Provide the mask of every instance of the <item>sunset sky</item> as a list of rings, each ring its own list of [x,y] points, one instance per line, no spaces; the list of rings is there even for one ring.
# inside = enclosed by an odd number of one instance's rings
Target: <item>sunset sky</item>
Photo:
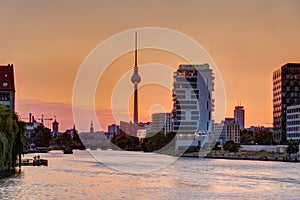
[[[106,39],[117,33],[131,29],[146,27],[161,27],[175,30],[187,35],[195,40],[204,47],[216,64],[224,82],[227,97],[226,116],[232,117],[234,107],[240,100],[246,111],[246,127],[252,125],[259,125],[270,126],[272,122],[272,72],[287,62],[300,62],[300,0],[245,0],[228,0],[224,1],[206,0],[182,1],[178,0],[146,1],[77,0],[56,0],[52,1],[44,0],[0,0],[0,64],[14,64],[15,68],[16,102],[16,111],[25,119],[31,111],[37,118],[43,114],[46,118],[55,116],[60,123],[60,131],[70,128],[74,125],[72,110],[72,95],[74,82],[78,71],[83,61],[96,46]],[[148,112],[152,105],[159,103],[164,105],[167,112],[172,108],[171,92],[159,87],[150,86],[141,88],[140,101],[140,121],[150,121]],[[98,88],[104,87],[109,97],[110,85],[114,85],[123,74],[133,68],[133,54],[129,53],[118,58],[109,69],[105,77],[99,81]],[[141,50],[139,54],[139,64],[159,62],[175,68],[181,63],[185,61],[181,58],[161,51]],[[101,96],[97,93],[95,98],[98,118],[101,126],[105,131],[107,123],[114,123],[110,110],[109,99],[105,96]],[[90,128],[88,123],[86,129],[81,131],[86,131]]]

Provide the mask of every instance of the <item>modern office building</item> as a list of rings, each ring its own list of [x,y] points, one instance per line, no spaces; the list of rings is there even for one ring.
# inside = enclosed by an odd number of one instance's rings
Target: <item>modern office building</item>
[[[240,130],[243,130],[245,127],[245,111],[243,106],[235,106],[234,113],[234,117],[235,121],[239,124]]]
[[[286,121],[287,127],[287,131],[286,135],[287,141],[289,141],[293,140],[299,142],[300,142],[300,104],[296,104],[298,105],[288,106],[287,109],[287,123]]]
[[[275,141],[279,143],[282,141],[286,141],[287,137],[286,136],[286,120],[287,107],[296,104],[300,103],[300,63],[287,63],[281,67],[277,70],[273,72],[273,124],[274,132],[273,136]]]
[[[153,113],[151,117],[152,118],[151,131],[151,132],[156,133],[160,132],[165,134],[173,131],[172,113]]]
[[[9,64],[7,65],[0,65],[0,104],[3,104],[15,111],[15,92],[14,77],[14,73],[13,64]]]
[[[174,74],[173,95],[173,128],[176,133],[177,131],[177,148],[183,147],[185,148],[191,146],[202,146],[204,143],[204,139],[207,134],[212,131],[212,113],[213,107],[212,92],[214,87],[213,80],[213,73],[208,64],[201,65],[180,65]]]

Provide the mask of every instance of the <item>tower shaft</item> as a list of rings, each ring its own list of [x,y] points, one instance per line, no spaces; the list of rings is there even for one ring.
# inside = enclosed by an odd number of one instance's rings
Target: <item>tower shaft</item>
[[[134,123],[137,124],[138,122],[138,86],[136,83],[134,86]]]

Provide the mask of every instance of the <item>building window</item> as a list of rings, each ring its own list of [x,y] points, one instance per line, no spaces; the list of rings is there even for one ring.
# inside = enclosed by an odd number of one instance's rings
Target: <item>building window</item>
[[[4,74],[4,77],[7,78],[8,76],[8,74]]]
[[[0,93],[0,101],[9,101],[10,100],[10,96],[9,93]]]
[[[8,85],[8,83],[7,82],[3,82],[3,87],[7,87]]]

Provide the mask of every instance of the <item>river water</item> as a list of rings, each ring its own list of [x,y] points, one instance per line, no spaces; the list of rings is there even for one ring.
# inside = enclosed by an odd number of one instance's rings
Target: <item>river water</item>
[[[42,158],[48,159],[49,167],[22,167],[22,173],[0,180],[0,199],[123,199],[246,199],[300,199],[300,163],[292,163],[260,161],[221,160],[190,158],[180,158],[176,160],[172,157],[153,154],[147,154],[134,152],[94,151],[74,151],[74,154],[65,155],[58,151],[45,154],[40,154]],[[25,155],[31,157],[34,155]]]

